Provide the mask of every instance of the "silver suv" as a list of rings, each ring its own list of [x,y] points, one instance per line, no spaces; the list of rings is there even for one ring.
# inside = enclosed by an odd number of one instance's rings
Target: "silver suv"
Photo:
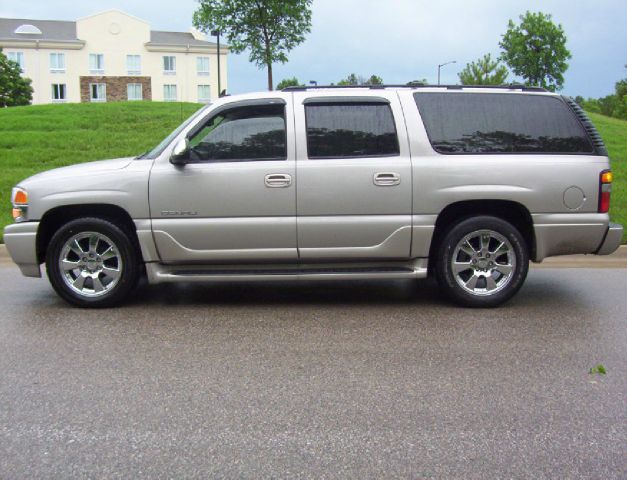
[[[198,111],[151,151],[138,157],[81,164],[42,173],[21,182],[12,192],[14,223],[3,230],[7,248],[24,275],[38,277],[43,262],[56,293],[72,304],[85,307],[113,306],[126,298],[145,271],[149,283],[274,280],[423,278],[433,273],[449,298],[464,306],[495,307],[515,295],[526,277],[529,260],[539,262],[548,256],[581,253],[607,255],[616,250],[622,240],[623,226],[610,223],[608,214],[612,176],[607,152],[599,135],[583,111],[568,98],[536,88],[516,86],[492,87],[423,87],[293,88],[284,91],[224,97]]]

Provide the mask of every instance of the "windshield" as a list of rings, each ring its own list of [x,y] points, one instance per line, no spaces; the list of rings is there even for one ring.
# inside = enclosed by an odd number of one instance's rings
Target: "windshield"
[[[212,104],[208,104],[195,112],[169,135],[161,142],[155,147],[151,150],[137,157],[139,159],[153,159],[160,155],[171,142],[191,123],[198,117],[203,114],[206,110]]]

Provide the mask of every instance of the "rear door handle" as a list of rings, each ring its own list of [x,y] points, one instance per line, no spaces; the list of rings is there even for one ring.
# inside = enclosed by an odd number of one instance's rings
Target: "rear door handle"
[[[269,188],[283,188],[291,186],[292,179],[291,175],[287,174],[280,174],[269,174],[265,176],[265,186]]]
[[[373,180],[375,185],[380,186],[395,186],[400,184],[401,178],[399,174],[394,172],[380,172],[374,174]]]

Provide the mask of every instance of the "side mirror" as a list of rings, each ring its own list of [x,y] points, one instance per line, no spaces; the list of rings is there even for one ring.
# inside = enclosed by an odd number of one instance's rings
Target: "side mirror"
[[[177,142],[177,143],[172,151],[170,158],[170,163],[177,165],[185,165],[189,158],[189,141],[186,137]]]

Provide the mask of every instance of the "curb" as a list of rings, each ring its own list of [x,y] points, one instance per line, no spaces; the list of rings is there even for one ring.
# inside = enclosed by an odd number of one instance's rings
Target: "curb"
[[[547,258],[541,263],[530,263],[531,268],[627,268],[627,245],[621,245],[615,253],[606,256],[586,255],[571,255]],[[4,263],[12,262],[5,245],[0,243],[0,261]]]

